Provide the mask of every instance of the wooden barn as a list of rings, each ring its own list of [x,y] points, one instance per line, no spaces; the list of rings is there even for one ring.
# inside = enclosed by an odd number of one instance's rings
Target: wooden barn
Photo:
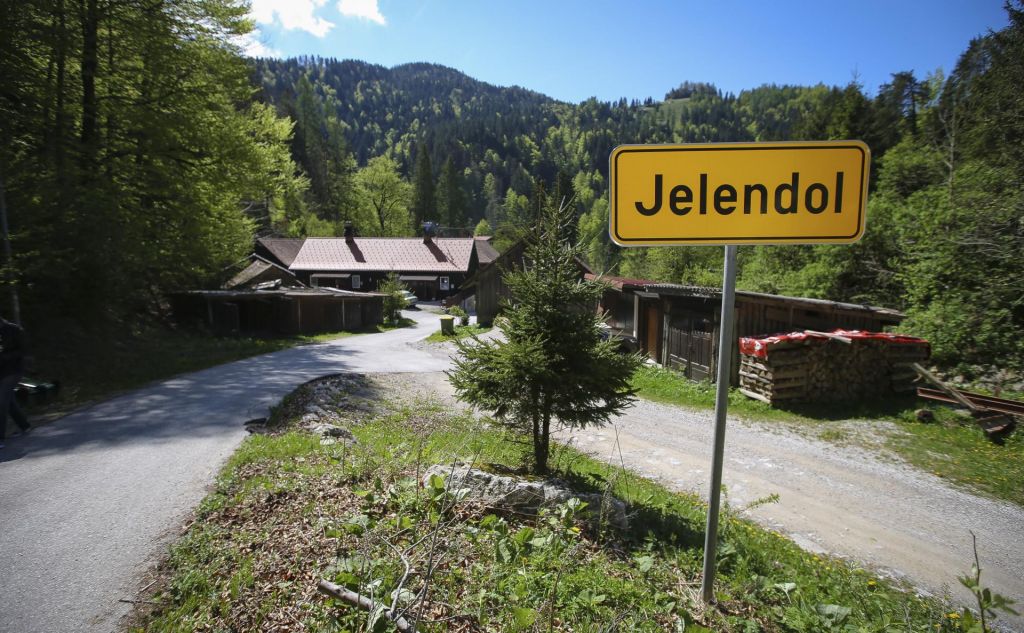
[[[662,283],[649,280],[588,276],[608,283],[600,308],[608,313],[610,326],[618,333],[635,337],[642,352],[658,363],[678,370],[694,380],[714,380],[718,346],[721,305],[721,289]],[[904,315],[888,308],[744,291],[736,291],[735,322],[733,336],[733,384],[738,384],[738,349],[736,341],[741,337],[808,329],[827,330],[838,328],[879,332],[903,322]]]

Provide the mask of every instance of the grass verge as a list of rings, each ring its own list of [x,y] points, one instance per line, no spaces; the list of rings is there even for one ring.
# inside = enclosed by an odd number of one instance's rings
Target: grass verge
[[[841,443],[855,441],[856,435],[847,431],[845,422],[851,420],[879,420],[891,423],[874,427],[883,446],[916,467],[944,478],[953,483],[992,497],[1024,505],[1024,488],[1019,483],[1024,480],[1024,429],[1019,429],[1002,445],[993,444],[971,420],[938,403],[927,403],[912,396],[854,403],[806,405],[780,409],[746,397],[733,388],[729,396],[729,413],[752,419],[784,422],[811,430],[819,439]],[[644,366],[636,373],[632,382],[641,397],[660,402],[697,408],[714,409],[715,386],[708,382],[694,382],[673,371],[658,367]],[[914,412],[921,408],[933,411],[934,421],[930,423],[919,422]]]
[[[434,332],[426,339],[428,342],[437,343],[449,341],[482,334],[491,330],[491,326],[482,326],[474,324],[465,326],[455,326],[455,330],[454,334],[450,335],[445,334],[440,331]]]
[[[412,318],[402,317],[395,321],[389,321],[379,325],[377,325],[374,331],[384,332],[412,326],[416,323]]]
[[[706,608],[698,598],[706,507],[694,497],[673,492],[629,472],[596,461],[569,448],[559,447],[552,461],[558,476],[581,491],[605,491],[632,504],[634,530],[625,534],[580,519],[582,509],[571,502],[535,517],[498,512],[474,503],[432,481],[422,486],[418,480],[428,465],[460,459],[498,470],[518,469],[530,448],[506,431],[428,403],[397,407],[351,428],[359,443],[322,446],[317,438],[290,429],[287,418],[274,436],[251,436],[227,464],[189,531],[172,550],[163,582],[131,630],[148,632],[210,630],[340,631],[395,630],[378,609],[370,613],[316,593],[320,577],[398,609],[422,631],[766,631],[958,631],[959,624],[947,605],[906,592],[904,588],[836,559],[809,554],[785,538],[740,518],[729,508],[723,516],[716,606]]]

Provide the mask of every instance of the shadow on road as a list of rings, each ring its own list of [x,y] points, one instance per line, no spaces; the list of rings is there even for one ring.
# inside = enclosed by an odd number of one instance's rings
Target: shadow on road
[[[403,367],[389,362],[390,351],[380,345],[363,346],[331,343],[294,348],[243,360],[179,377],[82,409],[38,430],[28,437],[14,436],[0,453],[0,462],[47,457],[68,451],[97,449],[136,444],[158,444],[163,441],[179,440],[183,437],[206,438],[239,433],[245,420],[262,416],[298,385],[320,376],[345,372],[386,371],[418,371],[416,363]],[[424,355],[424,370],[436,371],[437,359]],[[393,351],[407,344],[398,340]]]

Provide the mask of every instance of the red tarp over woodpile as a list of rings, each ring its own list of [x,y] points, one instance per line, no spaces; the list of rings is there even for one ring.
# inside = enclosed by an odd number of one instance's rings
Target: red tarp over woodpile
[[[768,352],[775,347],[788,347],[793,343],[804,342],[810,339],[828,339],[822,333],[807,331],[802,331],[791,333],[757,337],[744,337],[739,340],[741,354],[763,358],[767,358]],[[837,329],[827,333],[855,340],[871,339],[884,341],[890,344],[899,344],[922,345],[930,346],[926,340],[916,337],[896,334]]]

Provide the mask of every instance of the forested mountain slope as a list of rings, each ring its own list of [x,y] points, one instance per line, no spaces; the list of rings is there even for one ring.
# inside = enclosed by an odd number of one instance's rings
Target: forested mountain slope
[[[725,95],[713,85],[664,78],[670,90],[663,100],[563,103],[523,88],[492,86],[440,65],[410,64],[389,69],[361,62],[318,59],[244,60],[235,42],[249,27],[245,5],[235,0],[176,0],[139,3],[29,3],[0,17],[0,176],[9,216],[13,257],[5,266],[3,284],[20,290],[29,327],[51,331],[159,317],[167,291],[218,285],[228,267],[249,252],[254,234],[333,235],[351,220],[362,235],[412,235],[421,221],[437,221],[445,232],[492,232],[506,245],[531,224],[542,199],[571,200],[579,219],[576,233],[596,270],[698,285],[719,283],[719,248],[619,249],[608,242],[607,172],[609,151],[623,143],[862,139],[874,152],[867,237],[855,246],[742,247],[741,288],[887,305],[909,312],[908,330],[932,339],[938,362],[966,367],[994,365],[1024,370],[1024,29],[1021,0],[1008,5],[1009,27],[973,41],[949,75],[898,70],[877,92],[853,82],[845,86],[763,86]]]
[[[872,148],[873,160],[867,236],[854,246],[742,247],[740,288],[886,305],[909,312],[908,329],[932,339],[938,361],[960,365],[1024,367],[1024,156],[1024,98],[1014,86],[1024,85],[1024,20],[1019,5],[1009,7],[1010,27],[972,42],[950,74],[899,71],[872,96],[856,81],[842,87],[765,85],[732,96],[706,83],[683,82],[662,100],[562,103],[525,89],[495,87],[438,65],[412,64],[389,69],[360,62],[312,58],[252,61],[253,75],[266,100],[297,123],[292,154],[318,190],[318,174],[339,184],[337,197],[310,198],[301,217],[272,216],[266,229],[281,232],[338,232],[341,220],[352,220],[366,234],[409,233],[423,220],[436,220],[446,227],[468,230],[483,219],[505,244],[531,219],[540,197],[573,197],[579,218],[578,237],[586,243],[592,265],[607,272],[677,282],[716,285],[720,278],[720,252],[713,248],[618,249],[607,240],[607,160],[612,147],[625,143],[862,139]],[[382,181],[385,174],[393,181],[398,221],[385,220],[382,210],[367,202],[368,186]],[[317,159],[309,144],[343,148],[335,162]]]

